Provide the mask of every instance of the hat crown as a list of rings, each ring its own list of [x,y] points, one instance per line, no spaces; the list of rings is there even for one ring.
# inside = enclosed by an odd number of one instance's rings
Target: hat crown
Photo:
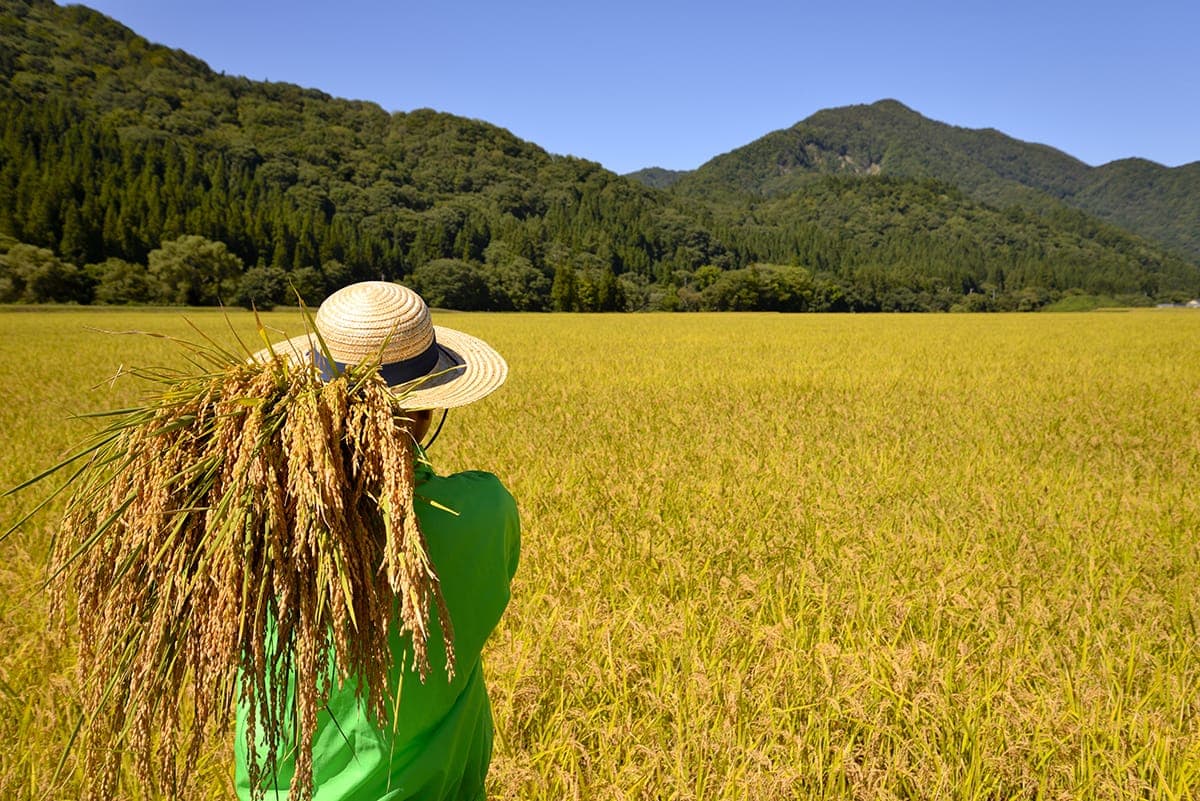
[[[316,326],[333,359],[344,364],[355,364],[378,358],[381,363],[387,364],[411,358],[425,352],[434,341],[434,330],[427,305],[416,292],[399,284],[379,281],[370,281],[349,285],[330,295],[319,307],[316,317]]]

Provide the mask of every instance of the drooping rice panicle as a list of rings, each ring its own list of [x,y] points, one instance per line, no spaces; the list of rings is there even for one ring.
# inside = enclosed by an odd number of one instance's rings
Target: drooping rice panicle
[[[310,366],[278,357],[244,361],[211,345],[192,346],[195,371],[133,370],[155,389],[144,405],[115,412],[85,450],[86,466],[70,477],[70,496],[51,558],[52,593],[60,613],[73,591],[78,613],[86,799],[106,799],[114,795],[124,753],[138,781],[182,798],[190,793],[187,772],[176,768],[182,753],[194,758],[211,738],[229,736],[234,704],[242,703],[250,720],[246,742],[251,785],[264,792],[281,756],[294,750],[293,799],[312,797],[311,746],[318,714],[336,681],[355,681],[368,711],[382,721],[396,705],[389,693],[389,626],[411,636],[414,665],[423,681],[428,672],[429,611],[436,606],[452,676],[452,628],[412,505],[414,444],[398,400],[371,365],[352,367],[327,382]]]

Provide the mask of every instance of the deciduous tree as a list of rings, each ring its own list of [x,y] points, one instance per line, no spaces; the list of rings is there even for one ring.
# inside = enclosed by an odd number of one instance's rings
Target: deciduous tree
[[[231,299],[237,288],[236,280],[241,274],[243,265],[240,259],[229,251],[225,244],[194,235],[186,235],[165,243],[160,248],[149,253],[149,271],[158,284],[159,299],[166,303],[193,305],[215,305],[223,299]]]

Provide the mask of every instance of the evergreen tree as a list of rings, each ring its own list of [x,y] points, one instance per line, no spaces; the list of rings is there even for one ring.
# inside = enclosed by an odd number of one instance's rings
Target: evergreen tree
[[[596,288],[596,306],[598,311],[625,311],[625,299],[623,290],[612,270],[607,267],[600,275]]]
[[[579,309],[579,299],[577,278],[573,267],[565,262],[556,267],[550,294],[552,306],[555,311],[574,311]]]

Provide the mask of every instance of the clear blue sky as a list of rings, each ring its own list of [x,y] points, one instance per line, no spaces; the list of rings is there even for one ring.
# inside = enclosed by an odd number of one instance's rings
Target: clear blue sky
[[[1200,160],[1200,0],[1075,1],[985,0],[802,2],[735,0],[728,2],[631,0],[423,0],[290,0],[92,0],[89,4],[153,41],[193,53],[220,72],[315,87],[333,95],[374,101],[392,112],[428,107],[494,123],[555,153],[583,156],[622,174],[649,165],[685,170],[825,108],[895,98],[929,117],[960,126],[996,128],[1021,139],[1049,144],[1092,164],[1138,155],[1170,166]]]

